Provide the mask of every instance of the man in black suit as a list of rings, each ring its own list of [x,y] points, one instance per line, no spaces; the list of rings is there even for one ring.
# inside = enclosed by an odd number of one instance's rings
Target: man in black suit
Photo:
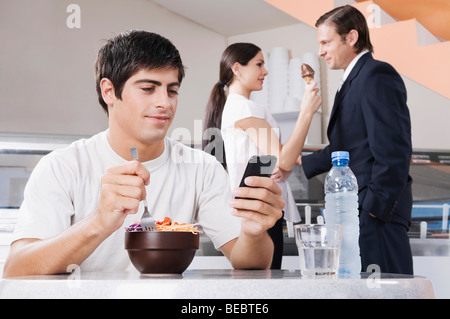
[[[400,76],[391,65],[372,59],[373,50],[366,21],[363,15],[352,6],[343,6],[326,13],[317,21],[320,56],[324,58],[330,69],[345,69],[334,103],[327,132],[329,143],[324,149],[302,158],[302,163],[305,174],[308,178],[328,171],[331,167],[331,152],[341,150],[350,152],[350,167],[356,176],[359,188],[360,248],[363,271],[367,271],[368,266],[374,264],[380,267],[381,272],[392,273],[413,274],[412,255],[407,232],[410,224],[412,204],[411,179],[409,172],[410,159],[412,154],[410,114],[406,103],[407,96],[404,84]]]

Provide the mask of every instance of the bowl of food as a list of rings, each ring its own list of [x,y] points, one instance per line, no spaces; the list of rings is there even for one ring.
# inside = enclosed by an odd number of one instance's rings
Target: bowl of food
[[[156,223],[157,231],[143,231],[138,222],[126,228],[125,239],[125,248],[134,267],[142,274],[180,274],[184,272],[191,263],[199,246],[200,231],[197,229],[196,224],[179,224],[166,217],[162,220]]]

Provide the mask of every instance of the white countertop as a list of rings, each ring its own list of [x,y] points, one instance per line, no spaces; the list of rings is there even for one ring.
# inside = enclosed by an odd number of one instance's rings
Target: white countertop
[[[371,299],[386,298],[390,299],[423,298],[436,298],[431,282],[427,278],[416,276],[407,276],[387,274],[367,275],[355,279],[339,278],[324,278],[308,279],[302,278],[298,270],[255,270],[207,269],[193,270],[188,270],[181,275],[141,275],[136,272],[110,273],[81,273],[76,271],[71,274],[44,276],[35,276],[4,279],[0,280],[0,299],[17,298],[85,298],[89,299],[104,298],[193,299],[275,299],[283,298],[292,299],[330,298]]]

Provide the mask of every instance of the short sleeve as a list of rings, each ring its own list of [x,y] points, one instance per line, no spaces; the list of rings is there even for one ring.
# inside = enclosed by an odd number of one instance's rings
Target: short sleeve
[[[57,235],[69,227],[74,210],[71,198],[64,181],[70,180],[70,172],[66,169],[58,165],[53,159],[53,155],[50,154],[40,160],[40,161],[33,171],[27,184],[24,193],[24,200],[20,208],[18,220],[13,236],[13,241],[24,238],[31,238],[46,239]]]
[[[265,119],[265,109],[262,107],[253,102],[253,101],[248,100],[246,101],[242,101],[240,104],[238,109],[236,109],[236,120],[238,120],[250,117],[255,117]]]
[[[233,127],[235,122],[239,121],[239,120],[251,117],[266,119],[266,111],[265,107],[261,106],[256,103],[241,96],[234,95],[230,95],[227,99],[224,109],[222,117],[222,128]]]
[[[203,176],[203,184],[201,193],[199,199],[198,221],[201,225],[206,234],[211,240],[215,248],[218,249],[231,240],[239,236],[241,227],[241,219],[231,215],[231,209],[228,205],[228,202],[231,198],[231,190],[229,184],[229,178],[226,172],[220,164],[215,160],[206,164]]]

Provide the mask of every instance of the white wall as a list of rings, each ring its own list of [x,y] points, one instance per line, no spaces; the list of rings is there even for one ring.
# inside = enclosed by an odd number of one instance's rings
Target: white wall
[[[218,77],[218,60],[227,43],[224,37],[149,1],[143,0],[76,0],[1,0],[0,5],[0,132],[26,132],[91,135],[107,127],[107,118],[97,101],[94,78],[94,62],[102,41],[128,29],[143,29],[156,32],[170,39],[180,51],[184,63],[187,67],[186,77],[180,90],[178,110],[172,128],[181,126],[193,131],[194,119],[203,119],[203,112],[209,96],[209,89]],[[81,29],[69,29],[66,24],[67,17],[71,14],[66,12],[67,6],[72,3],[79,4],[81,11]]]
[[[443,96],[402,75],[406,86],[408,95],[408,106],[410,111],[412,127],[413,148],[450,150],[450,99]],[[449,63],[449,61],[442,61],[442,63]]]

